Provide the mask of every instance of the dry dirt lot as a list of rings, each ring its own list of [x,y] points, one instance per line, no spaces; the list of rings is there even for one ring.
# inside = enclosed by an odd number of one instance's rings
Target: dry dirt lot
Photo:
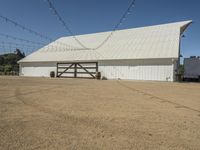
[[[119,150],[134,149],[145,150],[149,149],[156,150],[172,150],[177,149],[184,150],[196,150],[200,149],[200,84],[196,83],[175,83],[153,82],[113,81],[103,81],[79,79],[58,79],[36,78],[6,77],[0,77],[0,150],[18,150],[41,149],[50,150],[59,149],[74,150],[78,149],[83,150]]]

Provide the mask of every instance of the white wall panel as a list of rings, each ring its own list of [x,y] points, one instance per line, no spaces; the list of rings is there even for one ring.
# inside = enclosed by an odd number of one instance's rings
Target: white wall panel
[[[101,75],[109,79],[122,79],[141,80],[147,80],[166,81],[173,81],[173,67],[171,59],[159,59],[157,60],[135,60],[115,61],[103,61],[99,62],[99,71],[103,74]]]
[[[174,74],[172,59],[150,59],[146,60],[118,60],[102,61],[98,62],[99,64],[99,70],[103,76],[109,79],[120,79],[141,80],[145,80],[166,81],[173,81],[173,72]],[[49,77],[51,71],[55,71],[56,73],[56,63],[52,63],[48,62],[50,63],[22,63],[20,64],[21,68],[21,75],[24,76],[40,76]],[[79,77],[82,76],[87,77],[91,77],[87,75],[79,75]]]
[[[23,76],[28,76],[43,77],[48,77],[50,76],[50,72],[53,71],[57,72],[56,71],[56,63],[52,63],[48,62],[50,63],[21,63],[20,66],[21,67],[20,72],[21,70],[20,75]]]

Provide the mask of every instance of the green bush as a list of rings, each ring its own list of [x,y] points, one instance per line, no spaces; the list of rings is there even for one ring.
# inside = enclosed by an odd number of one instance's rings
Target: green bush
[[[2,56],[0,56],[0,65],[3,65],[4,63],[4,57]]]
[[[15,74],[19,72],[19,65],[17,64],[17,60],[18,61],[23,58],[25,57],[24,53],[22,52],[18,49],[15,49],[17,50],[13,53],[4,54],[0,55],[0,73],[3,74],[9,75],[10,74]]]
[[[4,72],[4,66],[0,65],[0,72]]]
[[[10,72],[12,69],[12,65],[5,65],[4,70],[4,72]]]

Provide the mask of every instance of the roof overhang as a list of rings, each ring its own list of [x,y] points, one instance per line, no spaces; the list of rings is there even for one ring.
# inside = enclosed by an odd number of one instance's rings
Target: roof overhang
[[[193,23],[191,19],[190,21],[187,21],[183,26],[182,25],[180,29],[181,33],[182,35],[184,31],[185,33],[185,31],[189,26],[189,25]]]

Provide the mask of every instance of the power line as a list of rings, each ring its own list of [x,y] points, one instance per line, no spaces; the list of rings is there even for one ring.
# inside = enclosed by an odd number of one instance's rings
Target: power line
[[[0,43],[0,47],[4,49],[9,48],[10,49],[14,48],[15,49],[21,49],[19,50],[23,49],[35,49],[32,47],[23,47],[11,45],[1,45]],[[33,51],[34,50],[32,50],[32,51]]]
[[[40,45],[44,43],[37,43],[38,42],[32,43],[34,41],[31,41],[27,40],[29,41],[31,45],[24,44],[20,43],[9,42],[5,41],[0,41],[0,44],[4,44],[2,45],[8,44],[5,46],[10,45],[8,46],[13,45],[15,46],[18,47],[20,46],[21,47],[32,47],[36,49],[37,48],[41,47],[42,46]],[[64,47],[55,45],[47,45],[43,48],[45,49],[41,52],[47,52],[52,49],[56,50],[57,52],[60,51],[61,51],[65,50],[70,51]],[[28,41],[20,38],[19,38],[11,36],[6,34],[1,34],[0,32],[0,36],[2,36],[8,38],[8,37],[15,40],[19,40],[22,41],[20,40]],[[69,49],[74,51],[77,49]],[[38,45],[36,47],[35,43],[36,44]]]
[[[30,52],[33,52],[36,47],[32,46],[18,44],[14,43],[12,43],[8,42],[10,43],[0,42],[0,49],[2,50],[3,48],[3,53],[10,52],[11,54],[12,49],[16,50],[17,49],[23,50],[26,49],[25,52],[26,54]]]
[[[40,37],[49,41],[52,41],[52,39],[42,34],[35,31],[20,24],[4,16],[0,15],[0,18],[6,21],[7,22],[8,22],[22,29],[23,30],[25,30],[29,32],[30,33],[35,34],[35,35]]]
[[[11,46],[18,47],[22,47],[35,48],[36,49],[37,48],[38,49],[41,45],[40,46],[38,45],[39,46],[33,45],[29,45],[20,43],[10,42],[4,41],[0,41],[0,45],[1,44],[8,47]],[[49,47],[56,49],[59,47],[53,46],[51,46],[47,45],[46,48],[49,49]],[[60,50],[61,48],[59,46]]]
[[[0,44],[5,45],[15,45],[17,48],[17,46],[28,47],[37,47],[33,45],[28,45],[19,43],[11,42],[0,41]]]
[[[23,42],[33,44],[40,46],[44,46],[45,44],[46,43],[37,42],[28,40],[13,36],[6,34],[0,33],[0,36],[11,39],[21,41],[19,42]],[[75,51],[76,50],[83,50],[85,49],[81,49],[71,48],[69,49],[65,47],[67,45],[46,45],[47,49],[52,48],[54,49],[57,48],[55,49],[59,48],[60,49],[71,50]]]
[[[89,51],[89,49],[93,50],[97,50],[98,49],[104,45],[105,45],[107,41],[111,38],[114,33],[119,27],[127,17],[132,12],[134,5],[135,7],[135,1],[137,0],[132,0],[129,6],[122,16],[119,21],[114,27],[112,31],[110,33],[97,47],[93,48],[87,48]],[[80,45],[84,48],[86,48],[86,46],[81,42],[80,41],[71,30],[67,25],[65,21],[64,20],[58,12],[51,1],[52,0],[44,0],[47,1],[49,7],[52,11],[53,13],[63,25],[66,30],[67,28],[67,30],[72,36],[79,44]]]
[[[137,0],[132,0],[132,1],[127,9],[122,16],[119,21],[114,27],[112,31],[110,33],[105,39],[105,40],[96,47],[95,50],[98,49],[104,45],[112,36],[123,22],[125,19],[126,21],[127,16],[130,14],[131,14],[132,11],[135,6],[135,1]]]
[[[64,49],[69,50],[96,50],[103,46],[112,36],[114,33],[122,23],[127,17],[127,15],[131,13],[132,9],[135,5],[135,0],[132,0],[128,8],[122,16],[119,21],[114,27],[114,28],[110,34],[105,38],[105,40],[96,47],[94,48],[88,48],[81,43],[76,37],[71,30],[64,21],[58,13],[54,6],[53,5],[50,0],[45,0],[48,2],[49,6],[49,7],[54,13],[62,23],[64,26],[69,32],[73,37],[83,48],[79,48],[69,45],[66,44],[58,41],[54,41],[56,42],[54,43],[64,46],[68,47]],[[6,23],[10,23],[17,27],[21,28],[21,29],[26,31],[39,37],[42,38],[51,42],[53,41],[53,39],[47,36],[33,30],[24,26],[8,18],[1,15],[0,14],[0,19],[4,20]],[[27,40],[20,38],[16,38],[18,37],[11,36],[4,34],[0,34],[0,35],[5,37],[14,39],[15,40],[19,40],[23,42],[31,43],[32,44],[36,44],[36,43],[41,45],[45,43],[43,43],[30,41],[31,40]],[[47,45],[47,47],[54,47],[56,46],[51,46]],[[19,45],[18,43],[17,45]]]
[[[50,9],[51,9],[53,13],[61,23],[65,29],[69,32],[72,37],[72,39],[73,37],[75,41],[83,48],[88,49],[75,35],[70,28],[65,22],[64,19],[63,20],[61,16],[56,9],[53,4],[50,0],[44,0],[47,1],[49,8]]]
[[[7,49],[5,48],[13,49],[11,48],[17,49],[17,48],[21,50],[21,49],[34,49],[34,47],[30,47],[26,46],[27,47],[22,47],[19,45],[20,46],[8,45],[2,45],[0,42],[0,48]],[[34,50],[30,50],[32,51]]]
[[[17,40],[23,42],[34,44],[41,45],[45,45],[45,43],[42,43],[28,40],[17,37],[6,34],[0,33],[0,36],[7,38],[14,39],[12,40]]]
[[[15,26],[16,27],[18,27],[22,29],[23,30],[35,35],[36,36],[37,36],[50,42],[54,41],[53,39],[47,36],[33,30],[27,27],[25,27],[25,26],[18,23],[17,22],[10,19],[4,16],[0,15],[0,19],[4,20],[6,23],[9,23]],[[57,44],[68,47],[67,49],[70,50],[74,49],[77,50],[82,50],[84,49],[73,46],[57,41],[55,41]]]

